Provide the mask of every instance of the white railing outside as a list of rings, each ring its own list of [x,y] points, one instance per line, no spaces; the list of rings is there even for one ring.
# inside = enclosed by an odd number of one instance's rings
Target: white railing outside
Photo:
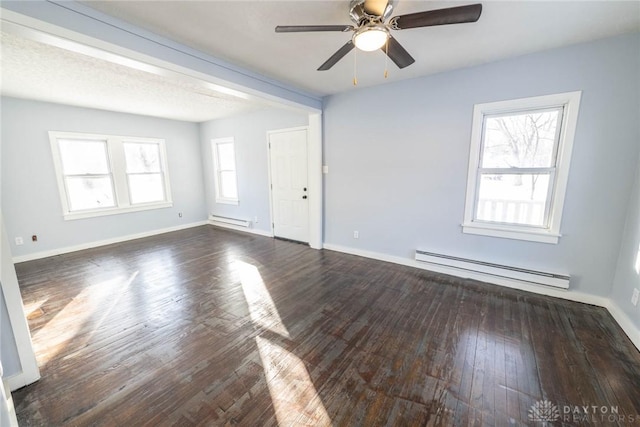
[[[483,221],[499,222],[517,224],[522,224],[540,226],[544,226],[545,205],[545,201],[518,200],[496,199],[479,199],[477,207],[477,219]]]

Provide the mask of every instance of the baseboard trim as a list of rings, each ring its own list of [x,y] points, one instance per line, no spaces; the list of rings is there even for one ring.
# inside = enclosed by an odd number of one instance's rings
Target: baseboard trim
[[[107,239],[71,246],[45,251],[24,255],[16,256],[12,258],[13,262],[17,263],[39,259],[78,251],[136,239],[137,239],[186,229],[209,224],[207,221],[200,221],[187,224],[159,229]]]
[[[14,391],[18,389],[31,384],[39,380],[40,376],[39,372],[31,373],[22,371],[13,375],[9,377],[4,378],[4,380],[8,386],[10,391]]]
[[[632,321],[617,303],[610,299],[609,298],[607,307],[607,309],[629,338],[638,350],[640,351],[640,329],[634,325]]]
[[[4,401],[0,405],[3,405],[5,413],[3,417],[3,409],[0,409],[0,420],[8,421],[8,427],[19,427],[16,414],[12,396],[9,386],[8,382],[0,376],[0,381],[3,381],[0,385],[2,388],[2,393],[0,393]]]
[[[462,278],[468,278],[478,280],[483,282],[539,294],[602,307],[607,309],[614,319],[627,335],[638,350],[640,350],[640,332],[626,315],[622,309],[609,298],[575,291],[553,288],[541,285],[528,284],[505,278],[498,278],[480,273],[420,262],[413,259],[400,257],[338,245],[324,243],[324,249],[363,257],[407,266],[429,271],[446,274]]]
[[[262,230],[251,228],[225,223],[220,222],[212,220],[208,220],[208,224],[221,228],[225,228],[237,231],[254,234],[267,237],[274,237],[273,233]]]

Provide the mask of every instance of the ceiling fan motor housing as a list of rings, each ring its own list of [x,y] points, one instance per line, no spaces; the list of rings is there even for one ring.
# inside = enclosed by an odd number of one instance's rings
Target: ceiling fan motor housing
[[[367,23],[372,22],[383,23],[391,14],[394,8],[395,0],[382,1],[378,0],[370,3],[375,3],[377,6],[384,5],[383,8],[379,8],[378,10],[367,10],[366,7],[365,0],[350,0],[349,11],[351,19],[357,26],[361,26]]]

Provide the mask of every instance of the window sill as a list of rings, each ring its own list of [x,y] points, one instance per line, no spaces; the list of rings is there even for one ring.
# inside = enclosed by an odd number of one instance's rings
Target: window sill
[[[215,202],[220,204],[239,205],[239,200],[237,199],[228,199],[216,198]]]
[[[143,204],[121,208],[116,207],[112,208],[96,210],[92,210],[64,213],[64,220],[73,220],[90,218],[104,216],[135,212],[156,209],[172,207],[174,203],[170,202],[153,203],[149,204]]]
[[[558,244],[561,234],[548,231],[525,230],[507,226],[494,225],[471,223],[462,224],[462,233],[494,237],[503,238],[553,244]]]

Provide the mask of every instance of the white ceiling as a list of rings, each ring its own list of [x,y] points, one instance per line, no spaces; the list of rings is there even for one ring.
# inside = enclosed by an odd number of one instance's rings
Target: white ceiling
[[[349,33],[311,33],[275,34],[275,25],[332,24],[351,24],[348,15],[348,1],[279,1],[263,0],[259,1],[91,1],[83,3],[92,8],[206,53],[320,96],[353,90],[355,49],[329,71],[319,72],[317,68],[350,38]],[[394,35],[417,61],[401,71],[389,60],[389,77],[384,79],[385,55],[381,52],[356,52],[358,88],[407,79],[614,35],[640,31],[640,1],[483,1],[483,13],[477,23],[396,31]],[[151,73],[23,38],[2,32],[2,95],[198,122],[263,108],[265,104],[256,99],[246,99],[222,93],[196,81],[176,80],[162,73]],[[393,15],[473,3],[475,1],[417,1],[399,0]]]
[[[334,94],[352,89],[355,49],[329,71],[319,72],[317,68],[351,38],[351,33],[315,33],[275,34],[275,25],[338,24],[352,24],[348,15],[348,0],[335,1],[109,1],[86,1],[88,6],[204,52],[319,95]],[[400,80],[493,61],[500,59],[629,32],[640,31],[640,2],[636,1],[482,1],[483,11],[478,22],[392,32],[394,36],[417,61],[401,71],[390,61],[388,81]],[[357,74],[359,87],[384,83],[385,54],[380,51],[369,53],[357,52]],[[392,16],[479,2],[477,1],[417,1],[399,0]]]

